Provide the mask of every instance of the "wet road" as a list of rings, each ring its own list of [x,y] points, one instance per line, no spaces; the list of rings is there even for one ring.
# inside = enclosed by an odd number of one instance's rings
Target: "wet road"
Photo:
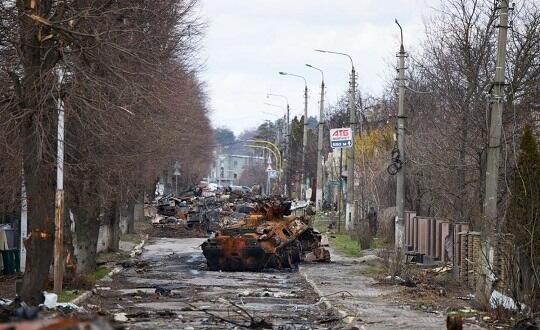
[[[154,238],[145,246],[143,254],[138,258],[138,262],[119,273],[109,282],[101,283],[97,293],[88,303],[98,306],[103,310],[114,315],[119,320],[115,325],[131,329],[225,329],[258,324],[277,329],[325,329],[339,325],[330,321],[335,319],[305,279],[297,272],[267,272],[261,273],[239,272],[232,273],[207,271],[205,260],[199,245],[205,240],[200,238],[175,239],[171,238]],[[166,294],[162,295],[156,294],[156,288]]]

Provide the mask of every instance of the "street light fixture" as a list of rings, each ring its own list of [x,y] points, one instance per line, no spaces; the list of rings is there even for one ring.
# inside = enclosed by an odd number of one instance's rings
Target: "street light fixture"
[[[355,216],[354,189],[354,175],[355,153],[355,148],[354,145],[348,151],[349,156],[347,166],[347,181],[346,222],[346,229],[349,230],[352,228],[353,220]],[[349,58],[351,65],[351,69],[349,101],[349,119],[352,136],[354,142],[354,138],[356,129],[356,104],[355,100],[356,88],[356,76],[354,64],[352,57],[347,53],[325,50],[319,49],[315,49],[315,51],[323,53],[339,55],[345,56]],[[360,127],[360,131],[362,131],[362,127]],[[359,125],[362,125],[361,121]]]
[[[308,118],[308,95],[307,80],[303,76],[295,74],[280,71],[279,73],[280,75],[289,76],[300,78],[304,81],[305,86],[304,91],[304,124],[303,131],[302,154],[302,172],[301,185],[300,198],[303,199],[304,195],[304,190],[303,190],[305,183],[305,172],[306,174],[305,158],[307,141],[308,123],[307,124]]]
[[[321,211],[322,204],[323,198],[323,171],[322,167],[323,158],[322,153],[323,143],[323,139],[324,111],[324,90],[325,86],[324,79],[324,74],[323,70],[319,68],[309,64],[304,64],[308,67],[320,72],[322,77],[321,84],[321,91],[320,108],[318,128],[318,135],[317,158],[317,173],[316,196],[316,210]]]

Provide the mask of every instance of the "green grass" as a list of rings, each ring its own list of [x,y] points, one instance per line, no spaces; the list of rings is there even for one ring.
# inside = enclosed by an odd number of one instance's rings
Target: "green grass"
[[[386,242],[385,242],[383,238],[378,237],[374,237],[371,244],[371,248],[377,249],[381,249],[386,248],[390,245]]]
[[[366,276],[374,277],[385,273],[385,269],[380,266],[366,265],[359,268],[361,269],[354,270],[353,274],[358,274]]]
[[[71,301],[80,295],[83,292],[80,290],[63,290],[58,296],[58,302],[69,302]]]
[[[91,276],[95,281],[99,280],[105,277],[111,270],[109,267],[105,266],[99,266],[94,273],[93,272]]]
[[[361,252],[358,243],[351,238],[349,234],[334,234],[329,237],[331,242],[333,246],[337,251],[341,252],[350,257],[357,257],[361,256]]]

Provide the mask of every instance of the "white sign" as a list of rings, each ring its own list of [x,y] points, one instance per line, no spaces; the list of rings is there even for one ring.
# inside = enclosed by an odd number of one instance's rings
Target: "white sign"
[[[353,139],[352,135],[351,128],[338,128],[334,129],[330,129],[330,139],[331,147],[334,148],[348,148],[352,146],[353,144]]]
[[[268,177],[271,179],[277,179],[278,177],[278,171],[276,170],[272,170],[268,171]]]

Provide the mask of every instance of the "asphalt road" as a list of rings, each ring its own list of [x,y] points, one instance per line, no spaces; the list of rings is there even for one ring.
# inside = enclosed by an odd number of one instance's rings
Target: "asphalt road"
[[[259,273],[247,272],[215,272],[206,270],[206,263],[201,251],[200,246],[204,239],[198,238],[153,238],[145,247],[143,252],[133,264],[125,268],[110,281],[101,283],[97,293],[87,303],[118,319],[114,325],[119,328],[140,329],[229,329],[256,326],[278,329],[324,329],[341,326],[336,313],[328,309],[302,275],[297,271],[271,271]]]

